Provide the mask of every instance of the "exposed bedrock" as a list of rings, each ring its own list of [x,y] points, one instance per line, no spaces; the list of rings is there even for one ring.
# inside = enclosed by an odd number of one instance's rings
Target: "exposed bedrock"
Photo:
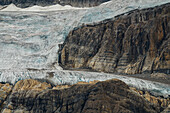
[[[8,83],[4,84],[6,83],[0,83],[0,113],[2,109],[5,105],[5,102],[4,102],[10,94],[12,90],[13,86]]]
[[[109,80],[102,82],[85,83],[81,83],[70,86],[66,86],[57,87],[52,89],[48,89],[51,87],[46,83],[39,83],[38,81],[34,80],[25,80],[20,82],[20,81],[15,85],[11,95],[10,96],[8,101],[8,105],[6,107],[3,111],[3,113],[19,112],[30,113],[120,113],[124,112],[129,113],[154,113],[162,111],[160,107],[152,104],[144,98],[134,91],[129,88],[125,83],[119,80],[115,79],[111,80]]]
[[[130,74],[144,73],[161,72],[169,74],[170,72],[170,4],[165,4],[157,7],[140,10],[135,10],[123,15],[118,16],[113,19],[106,20],[102,22],[91,25],[84,25],[79,28],[77,28],[70,32],[65,41],[60,47],[61,47],[59,52],[60,56],[59,62],[64,68],[71,69],[82,69],[82,68],[106,72],[114,72]]]
[[[76,7],[90,7],[100,5],[100,4],[108,1],[110,0],[0,0],[0,5],[8,5],[12,3],[19,7],[23,8],[32,6],[34,5],[45,6],[57,4],[64,5],[70,5]]]

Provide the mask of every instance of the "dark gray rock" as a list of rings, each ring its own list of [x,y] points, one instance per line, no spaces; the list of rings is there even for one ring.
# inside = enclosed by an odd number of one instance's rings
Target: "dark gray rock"
[[[60,47],[59,55],[60,53],[59,62],[63,68],[70,69],[89,69],[97,71],[110,72],[114,72],[131,74],[144,73],[161,72],[169,74],[170,72],[170,4],[165,4],[157,7],[140,10],[135,10],[123,15],[118,16],[114,19],[110,19],[93,25],[85,25],[80,28],[74,30],[70,32],[65,41],[63,45],[60,45]]]

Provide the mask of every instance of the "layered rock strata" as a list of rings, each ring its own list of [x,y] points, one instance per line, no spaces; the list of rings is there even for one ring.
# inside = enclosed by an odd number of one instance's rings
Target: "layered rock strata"
[[[110,0],[1,0],[0,3],[0,5],[8,5],[12,3],[19,7],[24,8],[29,7],[34,5],[45,6],[57,4],[64,5],[70,5],[76,7],[90,7],[100,5],[100,4],[108,1]]]
[[[114,112],[118,113],[122,112],[145,113],[152,113],[161,112],[161,110],[159,106],[152,105],[151,103],[137,93],[132,90],[123,82],[119,80],[115,79],[111,80],[109,80],[102,82],[95,81],[90,83],[81,82],[77,84],[70,86],[66,85],[62,88],[58,86],[52,89],[50,85],[46,83],[41,83],[36,80],[26,80],[20,81],[15,85],[11,95],[10,95],[7,106],[4,108],[3,113],[23,112],[26,113],[53,113],[51,112],[60,113],[70,112],[78,113],[82,112],[84,113],[95,112],[93,113],[104,112],[110,113]]]
[[[165,4],[157,7],[140,10],[135,10],[125,14],[123,14],[112,19],[106,20],[102,22],[94,24],[88,25],[84,25],[79,28],[76,28],[70,32],[65,41],[63,45],[60,45],[59,58],[59,62],[63,68],[70,69],[88,69],[97,71],[110,72],[114,72],[130,74],[144,73],[161,72],[169,74],[170,72],[170,4]]]

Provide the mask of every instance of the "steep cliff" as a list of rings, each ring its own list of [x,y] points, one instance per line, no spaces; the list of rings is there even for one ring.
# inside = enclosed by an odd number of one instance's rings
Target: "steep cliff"
[[[8,105],[6,107],[3,111],[3,113],[19,112],[30,113],[53,113],[51,112],[60,113],[90,113],[88,112],[95,113],[105,113],[103,112],[110,113],[118,113],[125,112],[132,113],[130,112],[137,113],[154,113],[159,112],[162,110],[158,106],[154,106],[146,100],[141,96],[133,91],[123,82],[117,79],[112,79],[114,80],[109,80],[102,82],[97,82],[95,81],[89,84],[90,83],[81,83],[70,86],[69,87],[53,89],[48,89],[49,87],[50,86],[46,83],[39,83],[38,81],[34,80],[25,80],[20,82],[20,81],[15,85],[11,95],[10,96],[8,101]],[[36,88],[41,89],[39,85],[44,86],[41,91]],[[45,88],[46,85],[47,88]]]
[[[66,5],[70,5],[76,7],[90,7],[100,5],[100,4],[108,1],[110,0],[89,0],[91,1],[87,0],[0,0],[0,5],[8,5],[12,3],[19,7],[23,8],[32,6],[34,5],[45,6],[57,4]]]
[[[131,74],[142,73],[162,72],[169,74],[170,72],[170,4],[165,4],[157,7],[140,10],[135,10],[130,12],[126,14],[123,14],[112,19],[107,20],[93,25],[84,25],[79,28],[77,28],[70,32],[65,41],[63,45],[60,45],[61,48],[59,52],[60,56],[59,62],[64,68],[71,69],[82,69],[82,68],[106,72],[115,72]]]

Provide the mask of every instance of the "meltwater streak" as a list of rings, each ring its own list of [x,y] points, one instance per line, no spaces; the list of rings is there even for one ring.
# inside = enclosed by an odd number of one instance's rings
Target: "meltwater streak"
[[[140,8],[145,8],[154,6],[170,2],[170,0],[114,0],[96,7],[87,9],[80,9],[78,10],[74,8],[67,10],[45,11],[49,8],[43,10],[38,6],[33,6],[31,10],[21,9],[26,11],[21,11],[9,10],[8,11],[9,7],[2,9],[5,11],[0,11],[0,82],[4,81],[5,82],[15,83],[17,81],[22,79],[33,78],[47,79],[50,80],[56,84],[69,83],[73,84],[79,81],[104,80],[113,78],[117,78],[129,84],[141,89],[145,89],[152,90],[152,92],[161,94],[162,95],[170,95],[170,87],[166,85],[154,82],[133,78],[120,76],[111,74],[101,73],[88,72],[62,71],[61,67],[57,65],[58,59],[58,44],[63,43],[64,39],[68,34],[70,30],[83,24],[98,22],[115,16],[129,11],[135,9]],[[49,76],[49,73],[54,73],[54,76]],[[34,71],[29,71],[33,69]],[[35,70],[40,70],[36,72]],[[14,11],[16,12],[9,12]]]

